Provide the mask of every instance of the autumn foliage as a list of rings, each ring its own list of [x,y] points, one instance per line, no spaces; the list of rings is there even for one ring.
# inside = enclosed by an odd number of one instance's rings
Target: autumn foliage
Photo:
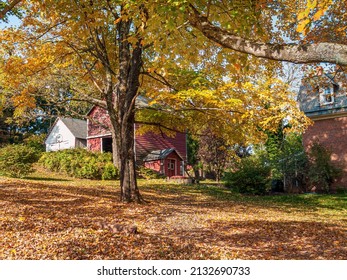
[[[268,259],[345,259],[347,251],[346,218],[346,195],[313,195],[254,197],[234,195],[228,190],[213,185],[191,186],[170,185],[159,180],[140,182],[143,197],[151,203],[130,206],[116,201],[120,191],[106,182],[52,178],[34,177],[30,180],[1,179],[0,194],[1,215],[0,220],[0,259],[139,259]],[[138,233],[134,234],[125,230],[117,231],[113,228],[128,228],[136,225]]]

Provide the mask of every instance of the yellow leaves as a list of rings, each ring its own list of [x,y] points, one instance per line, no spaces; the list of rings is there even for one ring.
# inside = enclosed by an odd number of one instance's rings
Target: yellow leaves
[[[298,23],[296,31],[303,34],[304,36],[309,31],[311,23],[315,21],[318,21],[325,13],[328,9],[331,4],[332,4],[332,0],[319,0],[321,1],[313,0],[307,0],[306,6],[302,11],[298,13],[297,17]]]
[[[306,19],[300,21],[298,25],[296,30],[298,31],[296,32],[303,33],[305,35],[307,31],[306,30],[308,25],[311,21],[311,20],[306,18]]]
[[[310,9],[314,9],[317,5],[317,0],[308,0],[307,3],[307,8]]]
[[[15,108],[14,115],[15,117],[19,117],[24,114],[27,110],[36,108],[36,103],[35,99],[32,94],[34,90],[35,89],[29,86],[28,88],[25,88],[20,92],[12,97],[13,104]]]
[[[25,217],[21,216],[18,218],[19,223],[20,222],[21,222],[25,221]]]
[[[313,16],[313,20],[316,21],[322,17],[324,15],[325,11],[326,10],[320,9],[322,10],[318,10]]]

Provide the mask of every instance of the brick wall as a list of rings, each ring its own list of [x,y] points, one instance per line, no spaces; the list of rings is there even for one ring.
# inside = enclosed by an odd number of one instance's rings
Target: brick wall
[[[344,173],[341,180],[335,184],[338,186],[343,186],[347,189],[347,117],[337,117],[339,118],[323,119],[314,121],[314,125],[310,126],[305,132],[303,136],[303,142],[306,149],[309,149],[312,143],[316,141],[328,148],[332,151],[332,161],[344,167]]]

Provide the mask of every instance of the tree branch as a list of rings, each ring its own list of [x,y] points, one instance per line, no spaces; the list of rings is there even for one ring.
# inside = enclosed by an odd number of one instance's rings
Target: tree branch
[[[3,10],[0,11],[0,20],[4,19],[7,13],[14,9],[15,6],[20,2],[22,1],[20,0],[14,0],[9,3],[9,4],[5,6]]]
[[[190,10],[188,13],[188,18],[191,25],[199,30],[208,38],[226,48],[243,53],[254,55],[254,56],[279,61],[286,61],[299,64],[313,63],[326,62],[345,66],[347,63],[347,45],[343,44],[325,42],[301,45],[299,44],[273,44],[254,41],[235,35],[224,29],[216,26],[211,23],[206,16],[201,15],[197,9],[192,5],[190,5]]]

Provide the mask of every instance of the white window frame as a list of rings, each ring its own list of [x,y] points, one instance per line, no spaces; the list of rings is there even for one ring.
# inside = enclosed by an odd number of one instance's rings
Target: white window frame
[[[319,90],[319,95],[320,105],[322,106],[326,105],[330,105],[334,103],[335,101],[334,94],[335,94],[333,85],[328,85],[330,86],[321,87]]]

